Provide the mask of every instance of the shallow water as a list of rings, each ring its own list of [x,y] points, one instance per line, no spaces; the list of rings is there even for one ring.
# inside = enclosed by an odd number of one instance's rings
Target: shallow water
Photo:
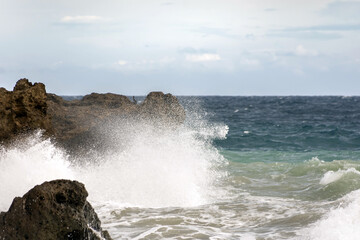
[[[218,188],[218,198],[213,203],[192,207],[147,208],[129,207],[111,207],[99,204],[98,209],[105,218],[102,222],[117,236],[132,239],[161,239],[168,238],[191,239],[330,239],[357,239],[357,235],[351,234],[357,232],[360,225],[359,210],[360,185],[359,164],[355,162],[346,161],[324,162],[315,158],[303,163],[294,164],[288,163],[232,163],[227,166],[228,175]]]

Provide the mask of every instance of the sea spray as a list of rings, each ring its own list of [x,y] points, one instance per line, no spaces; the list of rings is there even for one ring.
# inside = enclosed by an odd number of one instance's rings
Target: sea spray
[[[309,228],[303,229],[301,233],[299,233],[303,236],[297,239],[325,240],[337,240],[342,239],[351,240],[355,240],[359,239],[360,233],[360,190],[356,190],[337,200],[337,207],[332,208],[328,213],[315,223]]]
[[[33,159],[30,149],[37,145],[38,156],[55,151],[59,163],[64,163],[64,179],[68,173],[76,179],[84,182],[89,192],[89,199],[101,219],[103,227],[109,231],[113,239],[179,239],[302,239],[341,239],[348,240],[359,239],[359,205],[360,169],[359,98],[348,98],[346,103],[338,98],[260,97],[204,97],[208,108],[199,110],[190,98],[185,126],[166,129],[133,120],[115,119],[112,123],[104,122],[102,127],[98,129],[100,148],[93,148],[89,153],[67,156],[63,151],[44,139],[28,144],[26,139],[21,141],[25,143],[1,150],[1,174],[10,170],[10,149],[22,153],[16,162],[27,161]],[[22,188],[26,191],[38,182],[24,188],[21,171],[12,171],[13,175],[1,178],[0,199],[6,203],[2,210],[7,210],[12,199],[17,195],[23,195],[12,190]],[[4,186],[14,178],[16,182],[5,195]],[[48,170],[41,165],[37,170],[48,177]],[[43,163],[57,158],[43,157]],[[226,140],[213,142],[217,137],[222,139],[227,135]],[[225,122],[230,128],[229,135],[227,126],[217,122]],[[225,156],[225,161],[214,146]],[[342,103],[335,109],[333,103]],[[251,134],[243,134],[246,129]],[[240,109],[235,114],[233,109]],[[27,166],[29,171],[34,166]]]
[[[69,156],[49,139],[43,138],[40,131],[33,134],[17,142],[10,148],[2,148],[0,158],[0,180],[2,184],[0,204],[0,210],[6,210],[14,197],[22,195],[35,185],[48,180],[59,179],[73,179],[83,182],[89,192],[89,200],[98,203],[112,203],[119,206],[165,207],[172,206],[194,206],[212,202],[219,193],[215,190],[216,182],[224,176],[225,172],[218,169],[226,162],[211,143],[212,138],[226,137],[227,125],[207,128],[205,124],[198,131],[185,126],[174,128],[162,128],[151,123],[130,121],[126,119],[113,119],[112,124],[104,125],[99,129],[106,138],[103,144],[110,146],[101,150],[93,149],[90,154],[83,156]]]
[[[204,128],[195,131],[184,126],[173,129],[162,128],[146,122],[129,123],[126,119],[112,121],[111,126],[103,126],[103,129],[110,137],[113,148],[102,155],[87,159],[87,161],[96,162],[96,165],[88,164],[79,168],[78,178],[85,182],[90,194],[90,199],[102,202],[108,202],[124,206],[157,207],[182,206],[195,206],[212,202],[216,194],[215,187],[216,183],[225,173],[218,168],[225,162],[223,158],[211,144],[210,138],[219,137],[220,133],[212,128],[208,132]],[[220,131],[227,131],[224,125],[222,130],[219,126]]]
[[[17,141],[14,145],[8,148],[0,147],[0,181],[1,185],[0,189],[0,211],[7,211],[14,197],[21,196],[33,187],[46,181],[63,178],[68,179],[75,179],[75,172],[70,168],[70,164],[64,151],[57,147],[48,139],[42,137],[42,131],[38,131],[25,137],[21,140]]]

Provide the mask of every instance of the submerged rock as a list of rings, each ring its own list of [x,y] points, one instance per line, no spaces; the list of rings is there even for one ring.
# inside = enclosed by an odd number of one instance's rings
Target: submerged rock
[[[13,91],[8,91],[4,88],[0,88],[0,142],[9,140],[18,134],[27,132],[36,129],[43,129],[46,133],[51,134],[53,131],[50,117],[47,113],[47,97],[44,84],[40,83],[31,84],[27,79],[20,79],[16,84]]]
[[[77,181],[63,180],[54,180],[36,186],[24,195],[22,198],[16,197],[7,212],[0,213],[0,240],[7,240],[27,239],[32,240],[58,240],[62,239],[75,240],[102,240],[100,239],[112,240],[107,231],[103,231],[101,227],[101,223],[91,204],[85,200],[88,194],[83,184]]]

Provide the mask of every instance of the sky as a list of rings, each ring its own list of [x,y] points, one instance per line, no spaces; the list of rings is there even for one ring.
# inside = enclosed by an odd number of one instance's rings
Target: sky
[[[328,0],[125,0],[0,0],[0,86],[11,90],[18,79],[27,78],[32,82],[44,82],[47,91],[62,95],[81,95],[93,92],[110,92],[128,95],[145,95],[151,91],[168,92],[179,95],[360,95],[360,1]]]

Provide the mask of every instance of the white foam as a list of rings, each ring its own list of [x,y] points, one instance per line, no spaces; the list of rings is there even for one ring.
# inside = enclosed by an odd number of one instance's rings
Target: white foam
[[[327,163],[325,161],[321,160],[317,157],[313,157],[309,160],[304,161],[307,163],[309,163],[319,165],[319,166],[325,164],[323,163]]]
[[[0,201],[0,211],[7,211],[14,197],[21,196],[34,186],[50,180],[59,179],[71,179],[80,181],[84,183],[89,193],[89,200],[99,204],[107,204],[121,206],[163,207],[172,206],[194,206],[212,202],[214,196],[218,194],[214,189],[216,182],[224,175],[216,169],[224,160],[209,140],[217,137],[224,138],[228,130],[227,126],[218,125],[206,129],[205,125],[198,131],[184,127],[180,129],[161,130],[151,124],[135,123],[123,131],[122,125],[118,123],[119,129],[113,126],[109,130],[104,126],[104,132],[111,132],[114,136],[109,137],[109,141],[119,141],[120,149],[113,149],[100,156],[92,158],[79,156],[77,160],[85,164],[75,166],[71,164],[72,160],[60,149],[55,146],[48,138],[44,140],[39,132],[19,142],[11,148],[0,148],[0,180],[1,184]]]
[[[253,235],[249,233],[244,234],[243,236],[241,236],[240,240],[256,240],[256,237]]]
[[[320,184],[325,185],[327,185],[336,181],[337,181],[347,174],[352,173],[359,175],[360,175],[360,172],[358,171],[354,168],[348,168],[350,169],[342,170],[341,169],[335,172],[334,171],[330,171],[326,172],[320,181]]]
[[[89,198],[97,201],[126,206],[157,207],[180,206],[195,206],[211,202],[212,195],[215,194],[213,186],[222,174],[216,170],[216,166],[223,160],[222,156],[206,141],[199,139],[199,133],[206,137],[213,136],[223,136],[224,133],[214,133],[212,128],[209,133],[204,129],[195,133],[185,128],[174,130],[160,130],[145,124],[134,124],[134,131],[130,131],[132,141],[120,151],[115,151],[102,156],[101,164],[95,167],[91,166],[80,170],[79,179],[85,183],[90,194]],[[218,131],[227,131],[224,125],[224,129]],[[111,129],[116,134],[117,129]]]
[[[303,232],[306,237],[305,239],[318,240],[340,240],[358,240],[360,235],[360,190],[357,190],[350,193],[341,199],[339,207],[333,209],[320,220],[311,227],[309,229],[305,229]]]
[[[6,149],[0,147],[0,181],[1,185],[0,196],[0,211],[7,211],[14,197],[21,196],[33,187],[46,181],[61,178],[74,179],[74,172],[69,168],[70,164],[64,152],[54,146],[49,139],[42,140],[40,131],[26,138],[19,144],[10,148]]]

